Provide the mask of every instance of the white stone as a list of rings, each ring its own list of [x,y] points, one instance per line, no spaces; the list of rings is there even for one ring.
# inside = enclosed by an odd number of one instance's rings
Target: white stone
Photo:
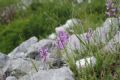
[[[58,27],[55,28],[55,30],[57,34],[61,31],[66,31],[66,30],[63,26],[65,25]]]
[[[27,7],[31,5],[33,0],[21,0],[22,4]]]
[[[5,79],[7,80],[17,80],[17,78],[13,76],[10,76]]]
[[[76,60],[76,65],[78,69],[83,68],[84,68],[91,65],[92,66],[94,66],[96,63],[96,58],[94,57],[91,57],[87,58],[81,59],[77,61]]]
[[[75,18],[71,19],[67,20],[67,21],[64,27],[65,29],[69,29],[79,25],[80,24],[80,20],[78,19],[73,19]]]
[[[83,0],[77,0],[77,4],[78,2],[79,4],[85,1]]]
[[[55,37],[57,37],[55,33],[52,33],[52,34],[48,36],[48,38],[53,40],[57,38]]]

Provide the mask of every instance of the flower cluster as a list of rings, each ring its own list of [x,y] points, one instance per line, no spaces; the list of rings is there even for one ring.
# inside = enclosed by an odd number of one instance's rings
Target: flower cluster
[[[112,0],[107,0],[106,5],[106,10],[107,8],[106,15],[110,17],[115,17],[116,16],[116,12],[117,10],[114,6],[114,2],[113,4]]]
[[[48,54],[48,49],[46,48],[42,48],[39,50],[40,54],[40,58],[41,58],[43,62],[45,62]]]
[[[67,33],[63,31],[60,31],[58,34],[56,41],[56,46],[60,49],[64,49],[66,44],[68,41],[69,37]],[[40,48],[39,53],[40,53],[40,57],[44,63],[46,61],[48,54],[48,49],[46,48]]]
[[[59,31],[58,36],[56,42],[57,47],[60,49],[64,49],[66,44],[68,41],[69,37],[67,33],[63,31]]]

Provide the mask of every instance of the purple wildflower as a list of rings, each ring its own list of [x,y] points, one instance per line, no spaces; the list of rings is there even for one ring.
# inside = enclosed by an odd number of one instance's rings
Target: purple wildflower
[[[45,62],[48,54],[48,49],[46,48],[42,48],[38,51],[40,52],[40,57],[43,61],[44,62]]]
[[[86,38],[89,44],[90,40],[91,36],[92,37],[93,32],[92,28],[89,28],[87,34],[86,33]]]
[[[112,17],[116,15],[116,8],[114,8],[114,4],[113,4],[112,0],[107,0],[106,5],[106,10],[107,8],[106,14],[107,16]]]
[[[63,31],[59,31],[58,34],[57,40],[56,43],[57,47],[61,49],[64,49],[66,44],[68,41],[69,37],[67,33]]]
[[[113,7],[113,5],[112,0],[107,0],[106,5],[107,10],[108,10]]]

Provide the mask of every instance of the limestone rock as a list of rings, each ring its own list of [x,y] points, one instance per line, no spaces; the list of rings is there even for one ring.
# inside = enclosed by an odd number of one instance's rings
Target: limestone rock
[[[69,39],[67,46],[66,46],[68,53],[71,53],[75,50],[82,51],[86,48],[85,47],[84,45],[80,43],[80,41],[77,36],[77,35],[74,34],[70,36]]]
[[[14,58],[25,57],[24,54],[26,51],[27,53],[27,50],[31,45],[36,43],[38,40],[36,37],[33,37],[27,40],[21,44],[10,53],[8,55],[9,57]]]
[[[8,60],[10,58],[8,56],[2,53],[0,53],[0,68],[3,68]]]
[[[37,69],[38,70],[41,66],[43,68],[44,67],[40,61],[36,61],[28,58],[24,59],[22,58],[19,58],[15,59],[11,59],[7,62],[5,68],[4,66],[3,71],[4,73],[9,72],[9,75],[16,76],[14,77],[18,78],[27,74],[30,73],[36,72],[36,70],[34,66],[35,65]]]
[[[87,67],[88,66],[94,66],[96,63],[96,58],[94,57],[88,57],[90,58],[81,59],[77,61],[76,60],[76,65],[78,69]]]
[[[73,75],[69,68],[65,67],[61,67],[63,68],[57,69],[45,70],[41,70],[38,72],[34,74],[27,75],[20,79],[18,80],[74,80],[73,77]]]
[[[55,50],[53,49],[55,46],[54,41],[49,39],[44,39],[42,40],[41,40],[38,42],[32,45],[28,48],[26,53],[26,57],[30,57],[35,56],[33,57],[37,60],[39,60],[39,50],[42,48],[48,48],[48,52],[50,53]]]
[[[73,19],[75,18],[67,20],[67,22],[63,25],[59,27],[58,26],[55,30],[57,34],[59,31],[68,31],[73,32],[73,29],[74,27],[79,25],[80,24],[80,20],[78,19]]]
[[[102,26],[103,27],[98,27],[94,32],[93,34],[94,42],[100,44],[100,43],[104,43],[104,44],[108,42],[107,39],[110,39],[108,38],[113,37],[118,30],[118,26],[116,25],[118,25],[118,21],[117,18],[110,18],[106,19],[106,20]],[[110,37],[110,35],[111,35],[111,36]]]
[[[120,48],[119,44],[120,46],[120,31],[117,32],[117,33],[108,43],[102,50],[105,52],[113,53],[117,52]]]

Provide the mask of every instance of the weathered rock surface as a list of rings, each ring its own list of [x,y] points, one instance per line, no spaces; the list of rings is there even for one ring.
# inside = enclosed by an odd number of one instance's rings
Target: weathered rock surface
[[[74,34],[70,36],[69,39],[67,46],[66,46],[68,53],[71,53],[76,50],[81,51],[85,50],[85,46],[84,45],[80,43],[80,41],[76,35]]]
[[[10,58],[8,56],[2,53],[0,53],[0,68],[3,68],[8,60]]]
[[[116,34],[108,43],[102,50],[105,52],[114,53],[118,51],[119,51],[120,47],[120,32],[119,30]]]
[[[59,69],[43,70],[38,70],[40,71],[34,74],[27,75],[20,79],[18,80],[74,80],[73,75],[69,68],[65,67],[63,67]]]
[[[102,26],[103,27],[98,27],[94,32],[93,34],[94,38],[93,36],[94,42],[95,43],[99,43],[97,44],[103,43],[104,43],[104,44],[108,42],[107,40],[111,38],[109,37],[113,37],[116,33],[118,30],[118,22],[117,18],[110,18],[106,19],[106,20]]]
[[[48,53],[49,57],[55,49],[55,44],[54,40],[46,39],[42,39],[44,40],[41,40],[38,42],[32,45],[28,48],[26,53],[26,57],[33,57],[33,55],[35,59],[38,60],[39,60],[40,56],[39,58],[39,50],[42,48],[48,48],[49,55]]]
[[[14,58],[25,57],[25,53],[26,53],[28,48],[33,44],[37,43],[38,39],[35,37],[33,37],[29,39],[21,44],[10,53],[8,55],[9,57]]]
[[[80,20],[78,19],[73,19],[75,18],[67,20],[65,24],[59,27],[58,26],[55,30],[57,34],[59,31],[66,31],[73,32],[73,28],[76,26],[80,25]]]
[[[18,59],[11,59],[7,62],[5,67],[3,69],[4,74],[5,73],[9,72],[9,73],[8,77],[10,75],[17,77],[15,78],[18,78],[25,75],[29,73],[33,73],[37,71],[36,70],[34,66],[35,65],[38,71],[39,68],[43,68],[45,66],[41,63],[43,62],[33,60],[31,59],[25,58],[27,59],[20,58],[16,58]]]
[[[26,59],[18,58],[19,59],[15,59],[9,60],[9,61],[7,65],[9,65],[7,67],[12,70],[14,70],[18,69],[26,73],[30,73],[29,72],[32,68],[33,67],[32,63],[30,59]],[[36,61],[32,61],[36,64],[37,67],[39,63],[36,62]]]
[[[3,77],[4,74],[2,69],[0,69],[0,80],[4,80],[4,75]]]

